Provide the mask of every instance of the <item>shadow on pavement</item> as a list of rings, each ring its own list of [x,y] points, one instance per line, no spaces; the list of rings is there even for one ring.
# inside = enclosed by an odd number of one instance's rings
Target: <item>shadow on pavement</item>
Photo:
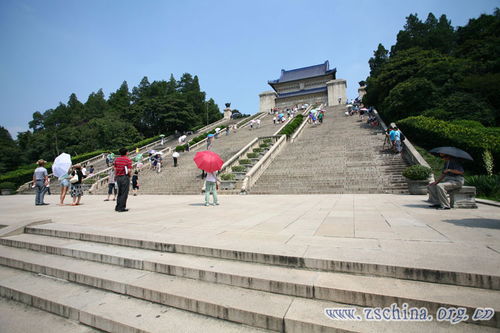
[[[431,209],[435,210],[435,208],[431,208],[430,205],[432,204],[428,203],[424,203],[422,204],[404,204],[403,206],[407,207],[416,208],[420,208]]]
[[[476,219],[470,218],[466,219],[456,220],[443,220],[443,222],[450,223],[459,226],[471,227],[478,228],[499,229],[500,229],[500,220],[498,219],[490,219],[478,218]]]

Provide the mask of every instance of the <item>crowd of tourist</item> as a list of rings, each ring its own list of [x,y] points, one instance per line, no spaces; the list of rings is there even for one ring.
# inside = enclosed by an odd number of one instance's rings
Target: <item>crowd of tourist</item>
[[[291,106],[279,108],[278,107],[272,108],[270,109],[269,114],[273,115],[273,121],[274,125],[277,125],[285,122],[289,119],[292,119],[300,110],[304,110],[310,105],[305,103],[306,104],[298,104]]]

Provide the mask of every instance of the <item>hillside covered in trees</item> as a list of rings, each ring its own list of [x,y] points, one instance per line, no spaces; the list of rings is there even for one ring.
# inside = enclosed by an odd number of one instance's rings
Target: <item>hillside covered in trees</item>
[[[369,61],[370,75],[367,79],[367,93],[363,100],[365,104],[375,106],[387,123],[396,122],[411,141],[427,149],[437,146],[456,146],[468,151],[474,156],[475,160],[473,167],[477,173],[492,173],[492,167],[487,167],[493,157],[496,168],[500,163],[500,95],[498,92],[500,85],[500,11],[497,7],[492,15],[484,14],[477,18],[470,19],[466,26],[454,28],[444,14],[437,19],[431,12],[424,22],[414,14],[408,16],[403,30],[399,31],[396,44],[391,47],[390,51],[380,44]]]
[[[49,161],[63,151],[74,155],[101,149],[113,149],[132,144],[146,138],[163,134],[168,135],[177,131],[181,132],[191,130],[222,118],[222,114],[213,99],[206,100],[206,95],[200,88],[198,77],[185,72],[178,81],[171,75],[168,81],[155,81],[150,83],[147,77],[143,78],[138,86],[129,89],[127,82],[123,82],[121,86],[106,99],[102,89],[89,95],[86,102],[80,102],[75,94],[71,94],[67,103],[61,103],[55,108],[33,114],[33,120],[29,122],[29,131],[19,133],[15,141],[7,130],[0,126],[0,143],[2,147],[0,154],[0,173],[15,169],[20,165],[32,163],[41,158]]]

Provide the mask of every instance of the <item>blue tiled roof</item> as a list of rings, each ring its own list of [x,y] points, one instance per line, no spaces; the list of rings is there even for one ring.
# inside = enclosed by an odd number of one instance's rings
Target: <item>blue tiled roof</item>
[[[317,65],[290,70],[286,70],[282,69],[280,79],[276,80],[267,81],[271,86],[276,83],[280,83],[285,82],[298,80],[313,77],[336,73],[336,69],[329,70],[329,62],[328,59],[325,63]]]
[[[280,98],[296,96],[321,92],[325,92],[327,91],[327,87],[325,86],[326,87],[315,88],[304,90],[286,93],[282,93],[278,94],[278,98]]]

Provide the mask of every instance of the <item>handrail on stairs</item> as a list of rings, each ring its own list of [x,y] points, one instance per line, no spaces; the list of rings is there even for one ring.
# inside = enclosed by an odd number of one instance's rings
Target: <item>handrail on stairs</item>
[[[240,194],[247,194],[258,179],[267,168],[269,165],[280,152],[287,143],[286,139],[286,135],[281,135],[280,137],[267,153],[251,168],[244,178],[240,192]],[[274,138],[277,136],[273,136]]]

